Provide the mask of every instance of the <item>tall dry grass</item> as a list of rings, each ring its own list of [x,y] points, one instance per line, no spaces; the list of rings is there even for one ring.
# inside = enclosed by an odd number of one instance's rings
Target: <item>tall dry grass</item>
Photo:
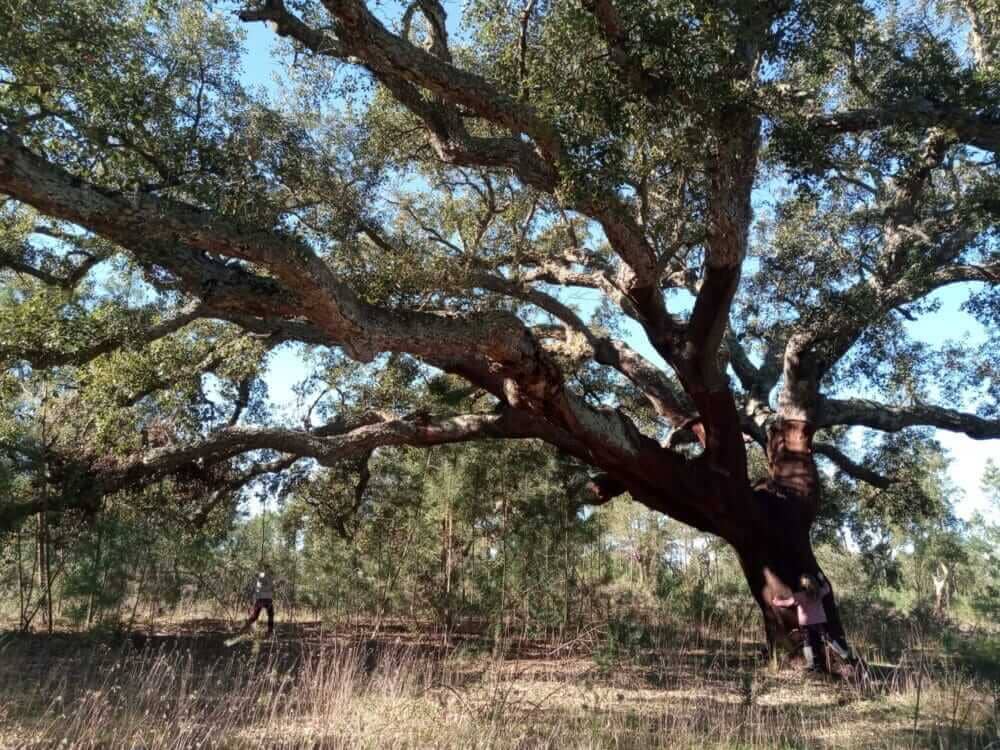
[[[913,645],[911,662],[864,687],[805,680],[795,669],[773,673],[754,662],[750,647],[720,648],[721,623],[709,623],[682,634],[662,632],[638,650],[594,658],[552,645],[507,644],[505,659],[455,649],[440,657],[406,643],[347,642],[325,638],[291,651],[280,643],[257,641],[223,650],[221,640],[165,641],[138,651],[128,644],[114,648],[86,641],[68,644],[61,656],[25,649],[17,639],[0,644],[0,744],[5,747],[160,748],[760,748],[828,747],[989,748],[1000,734],[1000,700],[988,688]]]

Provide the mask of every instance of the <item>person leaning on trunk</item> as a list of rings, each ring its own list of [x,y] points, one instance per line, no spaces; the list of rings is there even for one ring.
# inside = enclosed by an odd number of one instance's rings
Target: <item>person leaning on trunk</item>
[[[806,640],[803,648],[808,670],[812,672],[827,672],[825,659],[821,658],[824,639],[845,661],[851,661],[850,652],[829,635],[826,624],[827,620],[823,599],[831,590],[829,584],[825,581],[821,584],[814,576],[807,574],[800,578],[798,591],[787,597],[773,597],[772,604],[779,607],[796,607],[799,626],[805,631]]]

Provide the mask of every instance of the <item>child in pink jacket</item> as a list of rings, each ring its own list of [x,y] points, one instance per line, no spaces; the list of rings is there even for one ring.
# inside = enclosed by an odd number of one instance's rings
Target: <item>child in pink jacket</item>
[[[849,654],[834,639],[827,637],[826,628],[827,617],[823,603],[823,599],[831,590],[828,583],[824,581],[822,587],[814,576],[807,574],[799,578],[800,590],[787,597],[773,597],[772,604],[781,607],[796,607],[799,627],[805,630],[806,640],[803,650],[809,671],[818,672],[826,671],[825,658],[817,662],[817,658],[821,653],[824,639],[845,660],[849,659]]]

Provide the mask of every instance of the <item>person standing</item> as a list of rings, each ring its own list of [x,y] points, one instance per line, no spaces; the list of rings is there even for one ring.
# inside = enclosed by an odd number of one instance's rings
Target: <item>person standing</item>
[[[273,593],[274,584],[270,565],[263,565],[252,585],[254,601],[249,618],[244,627],[245,631],[250,629],[257,620],[262,610],[266,610],[268,620],[267,637],[273,636],[274,618]]]

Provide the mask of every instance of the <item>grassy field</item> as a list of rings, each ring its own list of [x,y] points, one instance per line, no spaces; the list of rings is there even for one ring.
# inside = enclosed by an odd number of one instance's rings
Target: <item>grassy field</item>
[[[63,632],[52,635],[7,633],[0,637],[0,747],[210,748],[768,748],[1000,748],[1000,692],[990,651],[996,635],[954,633],[933,638],[902,621],[887,635],[884,621],[861,633],[862,650],[873,658],[870,680],[852,681],[807,678],[794,663],[775,671],[759,660],[750,623],[603,623],[558,641],[511,637],[498,644],[474,634],[430,635],[401,623],[381,623],[375,638],[366,622],[325,626],[318,622],[280,625],[275,639],[250,638],[227,648],[231,630],[222,621],[203,619],[159,625],[134,637]],[[890,665],[876,650],[891,635],[898,648]]]

